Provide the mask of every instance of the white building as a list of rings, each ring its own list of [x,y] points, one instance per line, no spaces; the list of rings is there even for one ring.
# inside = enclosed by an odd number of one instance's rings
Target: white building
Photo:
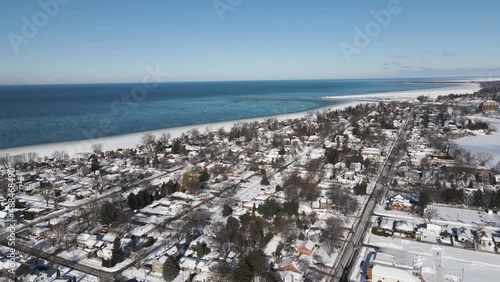
[[[420,280],[418,276],[413,275],[413,270],[411,269],[402,268],[390,265],[382,264],[375,264],[372,270],[372,281],[377,282],[419,282]]]

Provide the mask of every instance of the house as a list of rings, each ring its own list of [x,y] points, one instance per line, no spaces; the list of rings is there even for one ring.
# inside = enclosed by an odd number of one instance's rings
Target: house
[[[395,232],[398,232],[409,237],[414,237],[415,232],[415,228],[413,223],[411,223],[404,221],[396,221],[394,227]]]
[[[4,211],[0,211],[0,226],[3,227],[5,226],[6,220],[7,222],[9,215],[8,217],[8,213]]]
[[[299,254],[311,256],[318,246],[313,242],[310,240],[304,241],[298,240],[297,243],[298,246],[295,251],[297,253],[301,253]]]
[[[191,257],[183,257],[179,262],[180,269],[184,271],[194,272],[198,273],[207,270],[208,272],[208,262],[207,260]]]
[[[99,251],[98,252],[98,256],[102,257],[102,259],[106,260],[110,260],[112,257],[112,252],[113,246],[112,244],[108,244],[106,247]]]
[[[483,102],[481,108],[482,112],[486,114],[492,114],[497,113],[499,108],[499,104],[495,101],[491,100],[486,100],[488,101]]]
[[[356,163],[351,163],[350,167],[350,171],[351,170],[357,173],[361,172],[362,168],[362,164],[358,162],[354,162]]]
[[[366,148],[361,151],[361,155],[363,158],[364,159],[370,158],[371,159],[376,159],[380,158],[381,154],[381,153],[380,149],[376,148]]]
[[[466,232],[466,228],[462,227],[458,228],[454,228],[452,229],[455,239],[459,242],[464,243],[468,243],[472,242],[471,238]]]
[[[77,245],[84,248],[86,247],[86,241],[90,239],[91,235],[90,234],[82,233],[77,236]]]
[[[382,218],[379,223],[378,229],[386,233],[392,234],[394,230],[394,221],[386,218]]]
[[[158,259],[154,260],[152,263],[152,271],[158,273],[162,273],[163,271],[163,266],[168,257],[169,256],[166,255],[162,256]]]
[[[343,174],[343,178],[347,180],[353,180],[355,176],[355,172],[353,171],[348,171]]]
[[[300,268],[297,262],[294,261],[292,257],[285,257],[282,262],[279,266],[279,271],[291,271],[297,273],[302,273],[300,270]]]
[[[116,237],[117,236],[111,233],[108,233],[104,235],[101,239],[101,241],[103,241],[109,243],[113,243]]]
[[[494,243],[493,238],[487,231],[479,231],[478,234],[479,242],[481,246],[486,247],[490,247],[495,245],[495,241]]]
[[[413,269],[398,267],[391,265],[381,264],[375,263],[371,271],[371,280],[376,282],[380,281],[387,282],[419,282],[421,281],[417,272],[415,276]]]
[[[492,234],[492,240],[494,244],[497,248],[500,248],[500,235],[499,233],[496,233]]]
[[[409,200],[398,194],[390,200],[389,207],[391,210],[404,211],[408,211],[412,209],[412,205]]]
[[[395,256],[384,253],[379,252],[375,253],[375,258],[374,263],[378,264],[391,265],[391,266],[394,265],[394,257]]]
[[[293,271],[285,270],[287,271],[281,271],[279,272],[281,280],[281,281],[286,282],[293,282],[302,281],[303,275],[302,273],[298,273]]]
[[[48,281],[49,277],[47,273],[43,272],[41,272],[37,274],[28,275],[30,276],[24,281],[33,282],[41,282]]]
[[[23,184],[25,192],[29,193],[33,192],[38,188],[40,187],[41,182],[39,181],[28,181]]]

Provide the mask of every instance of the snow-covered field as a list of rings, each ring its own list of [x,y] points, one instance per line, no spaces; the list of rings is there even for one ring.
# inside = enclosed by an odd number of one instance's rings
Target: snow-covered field
[[[492,154],[494,157],[492,164],[496,164],[500,159],[500,119],[481,117],[477,117],[473,116],[469,118],[482,120],[488,122],[498,130],[490,135],[486,135],[467,137],[455,141],[458,145],[462,147],[466,150],[473,152],[473,153],[484,152]]]

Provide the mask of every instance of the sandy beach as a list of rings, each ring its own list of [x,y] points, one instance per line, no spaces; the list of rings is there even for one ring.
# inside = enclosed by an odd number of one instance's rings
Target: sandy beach
[[[71,156],[79,153],[90,152],[92,144],[102,144],[103,150],[115,150],[119,148],[132,148],[137,146],[145,132],[140,132],[128,134],[101,138],[46,144],[35,145],[4,149],[0,149],[0,154],[8,154],[12,155],[32,152],[36,152],[41,156],[49,156],[55,151],[65,151]],[[433,89],[429,89],[368,94],[343,96],[339,97],[324,97],[328,99],[348,100],[344,103],[313,110],[316,111],[326,109],[340,109],[366,102],[358,101],[348,101],[362,98],[366,99],[371,98],[415,98],[421,95],[436,97],[440,95],[445,95],[453,93],[458,94],[463,94],[472,93],[479,89],[479,85],[475,83],[465,83],[465,84],[449,87]],[[216,130],[223,127],[227,130],[232,127],[235,123],[242,122],[263,121],[272,117],[281,120],[303,117],[307,112],[292,113],[280,115],[229,121],[196,125],[162,129],[151,131],[146,131],[158,136],[164,133],[169,133],[174,138],[194,128],[203,132],[207,127],[212,130]]]

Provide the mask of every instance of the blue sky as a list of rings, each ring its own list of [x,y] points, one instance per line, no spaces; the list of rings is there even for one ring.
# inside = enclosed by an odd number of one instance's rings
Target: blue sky
[[[0,84],[123,82],[141,81],[146,74],[146,66],[157,66],[169,75],[166,81],[350,78],[481,76],[500,76],[500,0],[468,1],[400,0],[399,13],[392,13],[389,23],[373,33],[367,46],[357,47],[354,40],[356,27],[362,30],[376,22],[371,12],[387,11],[392,0],[337,1],[327,0],[155,0],[146,1],[116,0],[66,0],[67,4],[58,4],[58,11],[52,16],[47,16],[47,24],[43,26],[42,3],[58,2],[54,0],[28,1],[6,0],[0,2]],[[34,34],[23,35],[24,18],[34,26],[37,14],[40,26]],[[348,60],[340,47],[343,42],[358,49]],[[228,5],[238,3],[220,17],[213,4]]]

